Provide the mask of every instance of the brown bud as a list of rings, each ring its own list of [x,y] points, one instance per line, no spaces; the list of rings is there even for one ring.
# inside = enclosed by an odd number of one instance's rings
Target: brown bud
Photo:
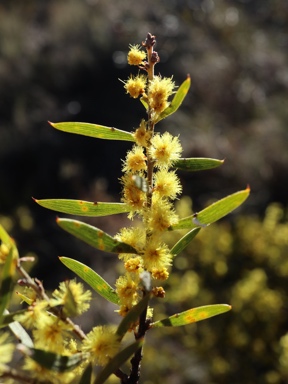
[[[163,287],[154,287],[152,291],[153,295],[156,297],[164,298],[165,296],[165,289],[164,291]]]
[[[142,42],[142,46],[148,48],[148,49],[152,47],[156,44],[156,41],[155,36],[150,33],[148,33],[146,38],[145,41],[146,42]]]

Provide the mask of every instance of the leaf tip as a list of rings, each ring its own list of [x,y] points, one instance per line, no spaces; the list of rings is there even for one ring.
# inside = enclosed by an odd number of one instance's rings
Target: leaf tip
[[[48,122],[47,120],[48,124],[52,126],[53,127],[55,127],[55,123],[52,122],[48,120]]]
[[[251,191],[250,186],[251,185],[247,184],[246,189],[247,192],[249,193]]]

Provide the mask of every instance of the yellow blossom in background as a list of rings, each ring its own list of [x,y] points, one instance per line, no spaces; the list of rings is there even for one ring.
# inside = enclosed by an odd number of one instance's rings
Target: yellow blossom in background
[[[72,330],[71,326],[65,323],[59,319],[55,316],[51,315],[48,319],[48,321],[46,320],[45,324],[38,324],[37,329],[33,330],[34,339],[37,343],[41,349],[48,350],[52,352],[63,353],[65,348],[64,339],[66,333]]]
[[[182,151],[182,147],[179,141],[178,137],[173,137],[170,133],[166,132],[162,135],[158,134],[154,135],[151,141],[151,146],[149,149],[150,156],[155,160],[155,167],[162,168],[166,169],[174,163],[172,162],[180,158]]]
[[[1,370],[1,365],[4,364],[10,363],[10,362],[12,359],[13,354],[15,347],[13,343],[11,342],[9,333],[5,332],[0,334],[0,372]]]
[[[142,64],[146,57],[146,52],[141,50],[139,45],[129,45],[130,49],[127,56],[127,60],[129,65],[133,65],[138,66]]]
[[[49,320],[50,316],[46,310],[49,304],[46,301],[42,300],[43,301],[38,301],[34,302],[31,306],[29,306],[26,312],[22,314],[17,315],[14,319],[20,322],[20,323],[29,329],[31,329],[37,327],[38,325],[42,326],[48,322],[49,322]]]
[[[4,264],[9,253],[9,248],[5,243],[1,243],[0,248],[0,264]]]
[[[25,357],[23,369],[27,371],[31,377],[35,379],[40,383],[59,384],[70,384],[75,377],[75,373],[73,371],[65,372],[60,372],[47,369],[37,363],[29,357]]]
[[[92,329],[92,331],[88,333],[87,338],[83,340],[82,349],[85,352],[91,352],[91,359],[100,365],[104,365],[108,363],[111,358],[119,351],[120,343],[117,336],[115,327],[111,326],[97,326]]]
[[[66,282],[61,282],[59,285],[59,289],[54,290],[52,294],[55,300],[51,300],[51,305],[63,305],[67,313],[67,316],[72,316],[69,312],[73,312],[73,317],[81,314],[89,309],[92,296],[91,291],[85,290],[83,284],[74,280]],[[71,305],[71,299],[73,302],[73,309],[68,307]],[[72,295],[72,298],[69,296]]]

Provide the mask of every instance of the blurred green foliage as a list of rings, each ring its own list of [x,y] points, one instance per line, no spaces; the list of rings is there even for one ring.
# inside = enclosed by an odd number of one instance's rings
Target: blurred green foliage
[[[286,383],[288,378],[288,335],[287,331],[288,313],[288,292],[287,288],[288,268],[288,231],[287,212],[279,204],[275,203],[267,207],[264,217],[245,215],[237,215],[232,222],[223,221],[202,229],[193,241],[182,254],[176,257],[174,272],[168,282],[167,287],[166,304],[172,313],[204,303],[229,302],[232,306],[232,312],[224,316],[181,330],[172,335],[168,330],[165,335],[155,332],[155,338],[150,334],[150,340],[157,352],[153,352],[147,345],[146,365],[144,371],[147,378],[151,375],[149,360],[160,371],[154,372],[154,384],[160,383],[165,375],[165,383],[176,383],[175,372],[179,375],[177,381],[183,383],[230,383],[241,384],[245,383],[274,384]],[[180,210],[189,214],[191,203],[190,198],[186,198],[178,203]],[[183,370],[190,358],[189,368]],[[171,241],[174,234],[168,234]],[[162,311],[160,305],[156,312]]]

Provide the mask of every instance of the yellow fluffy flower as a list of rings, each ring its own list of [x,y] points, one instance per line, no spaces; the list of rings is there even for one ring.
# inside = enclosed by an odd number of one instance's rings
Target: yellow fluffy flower
[[[63,305],[66,316],[75,316],[79,315],[88,310],[90,306],[89,302],[91,301],[92,295],[90,290],[84,290],[83,283],[77,283],[75,279],[70,281],[62,282],[59,285],[59,289],[54,290],[52,294],[55,300],[51,300],[51,305]]]
[[[91,332],[88,333],[87,338],[83,342],[83,346],[82,350],[86,352],[90,352],[93,360],[100,365],[104,365],[108,363],[111,358],[118,352],[120,345],[116,331],[115,327],[109,326],[98,326],[93,328]]]
[[[130,49],[128,53],[127,60],[129,65],[134,65],[138,66],[142,64],[146,57],[146,52],[141,50],[139,45],[130,45]]]
[[[131,97],[136,98],[137,98],[143,94],[145,93],[146,83],[146,77],[143,75],[139,75],[135,77],[131,76],[130,77],[125,83],[124,81],[124,88],[126,89],[127,93],[129,93]]]
[[[178,177],[174,171],[167,171],[166,169],[162,169],[155,173],[154,180],[154,187],[153,191],[161,197],[166,197],[171,199],[175,199],[178,194],[181,193],[182,189],[179,178]]]
[[[148,99],[149,106],[153,109],[156,114],[158,115],[167,108],[169,104],[168,99],[170,95],[172,95],[175,84],[171,78],[161,78],[161,76],[155,76],[149,84]]]
[[[116,288],[116,292],[120,300],[121,305],[125,305],[129,308],[136,304],[139,298],[138,287],[138,283],[136,279],[132,279],[130,275],[128,274],[124,276],[121,276],[117,279],[115,284]]]
[[[149,150],[150,155],[155,161],[155,165],[159,168],[167,168],[172,165],[174,161],[180,158],[182,152],[182,148],[180,143],[178,137],[173,137],[170,133],[166,132],[162,135],[158,134],[154,135],[151,141],[151,146]]]
[[[162,269],[170,265],[172,260],[172,256],[166,244],[158,240],[158,236],[154,236],[148,241],[146,249],[144,251],[143,258],[144,262],[144,266],[148,271],[152,271],[156,268],[157,269]]]
[[[131,210],[131,215],[130,213],[129,217],[133,216],[133,212],[137,212],[142,211],[144,207],[146,202],[146,193],[139,189],[135,183],[135,181],[130,173],[126,173],[121,179],[121,180],[123,184],[123,196],[122,201],[130,206]]]
[[[147,211],[147,217],[148,229],[152,232],[162,232],[168,229],[172,225],[178,223],[178,217],[174,210],[172,205],[165,199],[160,199],[153,195],[152,202],[153,202],[151,211]]]
[[[123,168],[123,172],[129,171],[133,172],[137,172],[146,170],[147,167],[146,162],[146,157],[144,154],[144,148],[137,145],[135,145],[128,153],[125,160]]]

